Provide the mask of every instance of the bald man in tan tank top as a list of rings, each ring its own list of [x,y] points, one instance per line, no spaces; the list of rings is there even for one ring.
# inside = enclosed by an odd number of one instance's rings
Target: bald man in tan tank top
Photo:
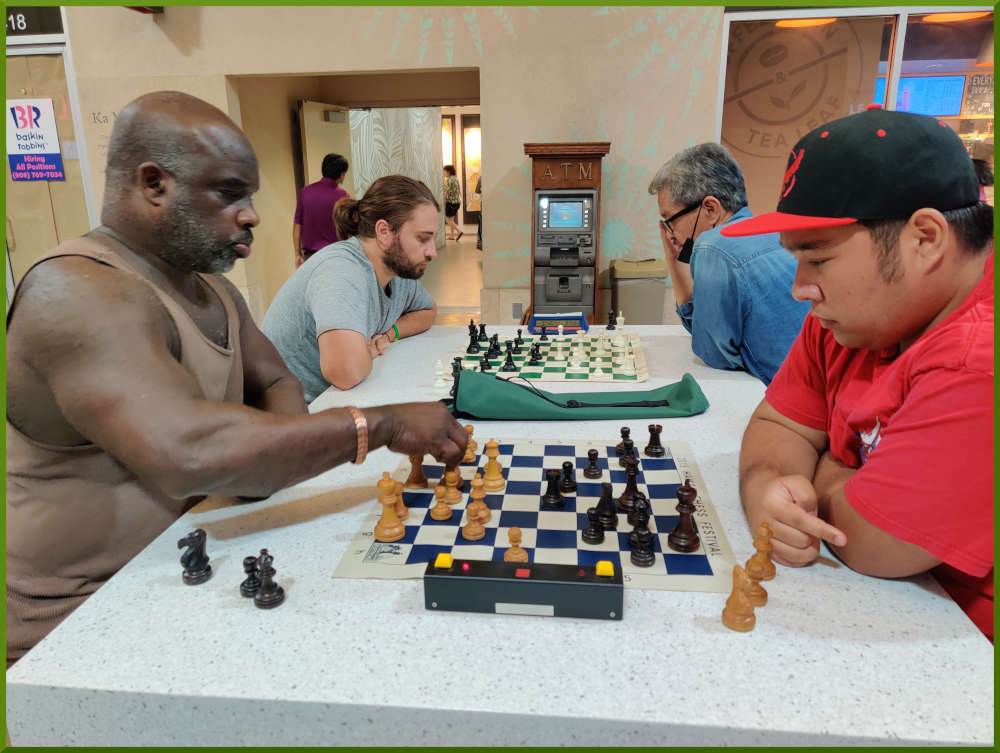
[[[88,596],[205,494],[262,497],[349,460],[361,463],[368,448],[383,446],[404,454],[429,453],[445,462],[458,463],[469,436],[439,402],[307,412],[302,387],[254,323],[241,296],[221,274],[249,255],[257,218],[250,199],[258,187],[257,159],[247,139],[224,113],[203,101],[178,92],[157,92],[137,99],[121,111],[110,140],[102,225],[82,238],[67,241],[31,268],[19,284],[7,318],[7,666],[36,644]]]

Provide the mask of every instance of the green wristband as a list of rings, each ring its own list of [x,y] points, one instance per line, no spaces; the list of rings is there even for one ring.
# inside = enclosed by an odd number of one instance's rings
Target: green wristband
[[[395,334],[395,339],[397,342],[400,338],[400,333],[397,325],[393,324],[392,328]]]

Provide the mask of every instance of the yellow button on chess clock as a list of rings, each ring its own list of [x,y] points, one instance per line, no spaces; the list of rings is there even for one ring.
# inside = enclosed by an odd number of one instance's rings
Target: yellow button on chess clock
[[[614,573],[614,568],[612,562],[605,560],[601,560],[596,563],[596,575],[599,576],[613,577]]]
[[[440,553],[436,556],[434,564],[435,568],[443,569],[447,569],[451,567],[453,563],[453,556],[448,553]]]

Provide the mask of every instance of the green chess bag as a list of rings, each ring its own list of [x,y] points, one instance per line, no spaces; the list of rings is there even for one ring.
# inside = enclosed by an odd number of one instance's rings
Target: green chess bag
[[[496,374],[465,370],[458,372],[450,408],[453,414],[462,418],[529,420],[583,420],[684,417],[703,413],[710,404],[695,379],[686,372],[678,382],[650,390],[619,392],[551,393],[537,388],[527,380],[519,377],[508,379]]]

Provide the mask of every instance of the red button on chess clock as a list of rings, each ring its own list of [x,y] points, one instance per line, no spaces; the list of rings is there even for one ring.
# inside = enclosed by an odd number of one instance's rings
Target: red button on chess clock
[[[515,576],[519,578],[526,578],[530,577],[530,569],[526,568],[517,568],[515,571]]]

